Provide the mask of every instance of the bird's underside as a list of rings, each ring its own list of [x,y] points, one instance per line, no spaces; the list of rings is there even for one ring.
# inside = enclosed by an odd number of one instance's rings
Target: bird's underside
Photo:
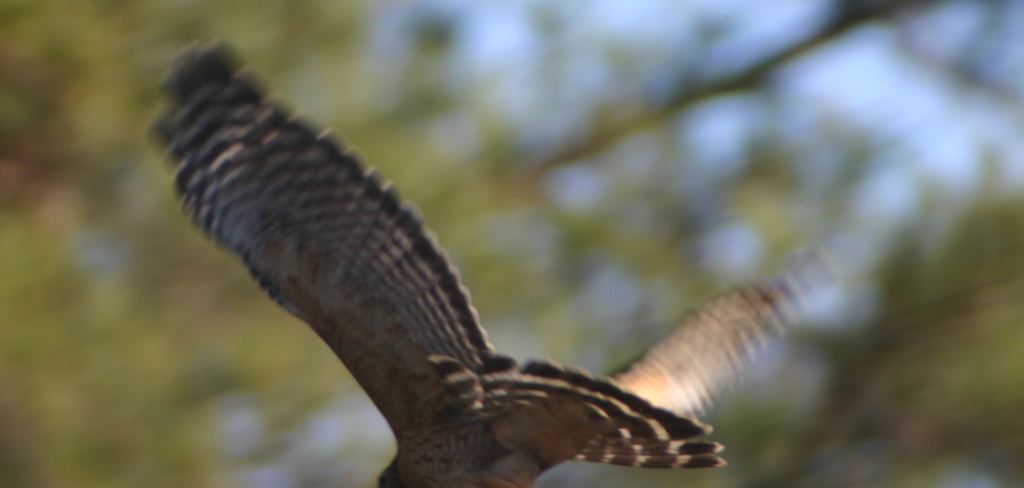
[[[280,305],[310,325],[344,363],[388,421],[398,441],[398,455],[380,477],[381,487],[432,488],[464,487],[527,488],[541,472],[563,461],[577,460],[637,467],[682,468],[722,466],[718,443],[696,440],[711,430],[695,418],[717,391],[729,384],[764,339],[792,321],[808,278],[818,276],[817,260],[804,261],[786,274],[728,292],[693,311],[673,334],[657,344],[623,372],[608,379],[543,360],[522,365],[497,353],[489,343],[456,271],[415,212],[328,134],[319,134],[265,97],[248,75],[238,73],[222,46],[193,47],[182,54],[165,85],[174,102],[154,126],[177,163],[175,182],[190,219],[223,246],[240,257],[264,291]]]

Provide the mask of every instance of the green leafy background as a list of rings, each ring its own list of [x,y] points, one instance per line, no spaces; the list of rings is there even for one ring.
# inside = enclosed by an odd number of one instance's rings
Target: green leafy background
[[[1023,11],[1016,2],[612,2],[137,1],[1,0],[0,5],[0,487],[256,486],[261,487],[370,486],[395,449],[386,426],[339,362],[309,329],[262,296],[241,265],[191,228],[175,204],[169,163],[147,128],[164,104],[158,86],[176,52],[191,42],[220,39],[230,43],[273,93],[318,126],[332,127],[418,207],[460,268],[494,344],[521,359],[541,356],[608,372],[666,333],[685,310],[716,292],[778,269],[794,250],[823,245],[839,268],[843,283],[820,300],[808,322],[765,350],[763,360],[707,415],[731,465],[706,472],[654,472],[567,462],[542,478],[538,486],[826,486],[975,487],[1019,486],[1024,480],[1024,117]]]

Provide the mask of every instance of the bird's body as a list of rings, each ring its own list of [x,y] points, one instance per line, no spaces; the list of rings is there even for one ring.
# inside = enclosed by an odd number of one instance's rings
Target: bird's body
[[[379,479],[381,488],[528,488],[545,469],[570,459],[642,467],[707,467],[721,465],[718,443],[694,440],[711,430],[693,416],[723,384],[729,382],[770,327],[793,320],[787,311],[798,295],[791,278],[770,280],[728,293],[697,310],[677,333],[652,349],[623,374],[609,379],[544,361],[519,365],[492,348],[455,270],[412,209],[328,135],[318,134],[264,97],[254,83],[236,71],[222,47],[192,48],[181,57],[166,86],[176,102],[156,126],[178,163],[175,181],[187,212],[198,226],[243,260],[258,283],[278,303],[310,325],[344,363],[387,420],[397,438],[398,454]]]

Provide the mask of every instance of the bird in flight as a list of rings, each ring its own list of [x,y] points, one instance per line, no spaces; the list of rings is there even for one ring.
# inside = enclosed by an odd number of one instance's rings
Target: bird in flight
[[[718,391],[732,382],[763,341],[796,320],[805,291],[815,284],[819,261],[811,258],[772,278],[732,290],[701,305],[684,318],[678,328],[620,373],[607,378],[545,360],[520,364],[492,348],[456,270],[414,209],[402,202],[395,190],[328,133],[316,131],[277,103],[267,100],[252,76],[237,71],[233,58],[221,44],[192,46],[181,54],[163,86],[173,100],[154,125],[176,163],[175,184],[189,218],[224,248],[238,256],[267,295],[310,326],[338,356],[389,423],[397,442],[397,454],[378,479],[380,488],[530,488],[540,474],[559,463],[572,460],[651,468],[693,468],[722,466],[721,444],[699,439],[712,429],[696,418]]]

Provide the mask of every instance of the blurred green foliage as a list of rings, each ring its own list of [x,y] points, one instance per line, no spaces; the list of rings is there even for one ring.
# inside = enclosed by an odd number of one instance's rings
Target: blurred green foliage
[[[844,285],[846,315],[796,330],[742,388],[727,395],[710,415],[732,466],[707,473],[650,472],[572,463],[547,475],[541,486],[1017,486],[1024,477],[1024,195],[1005,186],[997,165],[1024,165],[999,154],[978,156],[986,178],[964,197],[929,188],[912,218],[881,232],[875,224],[887,216],[849,211],[860,184],[882,169],[865,129],[837,114],[795,141],[773,122],[792,116],[767,82],[746,88],[767,124],[738,151],[745,163],[728,176],[701,176],[699,153],[680,140],[689,104],[580,159],[544,161],[546,146],[537,152],[486,95],[494,86],[449,88],[457,21],[424,8],[394,30],[383,29],[398,4],[336,1],[111,1],[3,0],[0,4],[0,487],[233,486],[349,486],[369,483],[389,457],[390,440],[383,429],[357,435],[351,423],[324,452],[304,452],[295,445],[314,445],[309,427],[333,409],[364,412],[367,405],[345,403],[362,393],[310,330],[263,297],[239,264],[195,232],[176,208],[168,166],[147,129],[162,104],[158,85],[175,52],[195,40],[227,39],[275,93],[320,125],[333,127],[416,204],[457,263],[496,345],[521,357],[545,356],[602,370],[623,362],[666,331],[683,311],[727,283],[768,271],[788,252],[835,234],[886,242],[870,252],[839,245],[833,258],[852,274]],[[722,214],[744,225],[723,228],[756,234],[762,250],[750,267],[716,267],[708,236],[722,225]],[[586,126],[602,130],[634,114],[663,113],[655,103],[617,94],[590,108]],[[233,455],[225,440],[230,406],[241,397],[258,412],[250,451]],[[813,187],[803,149],[832,147],[839,167],[825,184]],[[403,31],[414,47],[394,69],[378,38]],[[599,196],[566,197],[562,179],[594,182]],[[608,64],[629,81],[634,58],[616,51]],[[980,91],[961,80],[949,103]],[[550,35],[562,24],[538,15],[539,31]],[[292,478],[275,478],[259,468],[282,466]],[[555,79],[564,66],[555,62],[538,84]],[[535,113],[530,123],[539,124],[551,114]],[[565,137],[586,137],[585,126]]]

